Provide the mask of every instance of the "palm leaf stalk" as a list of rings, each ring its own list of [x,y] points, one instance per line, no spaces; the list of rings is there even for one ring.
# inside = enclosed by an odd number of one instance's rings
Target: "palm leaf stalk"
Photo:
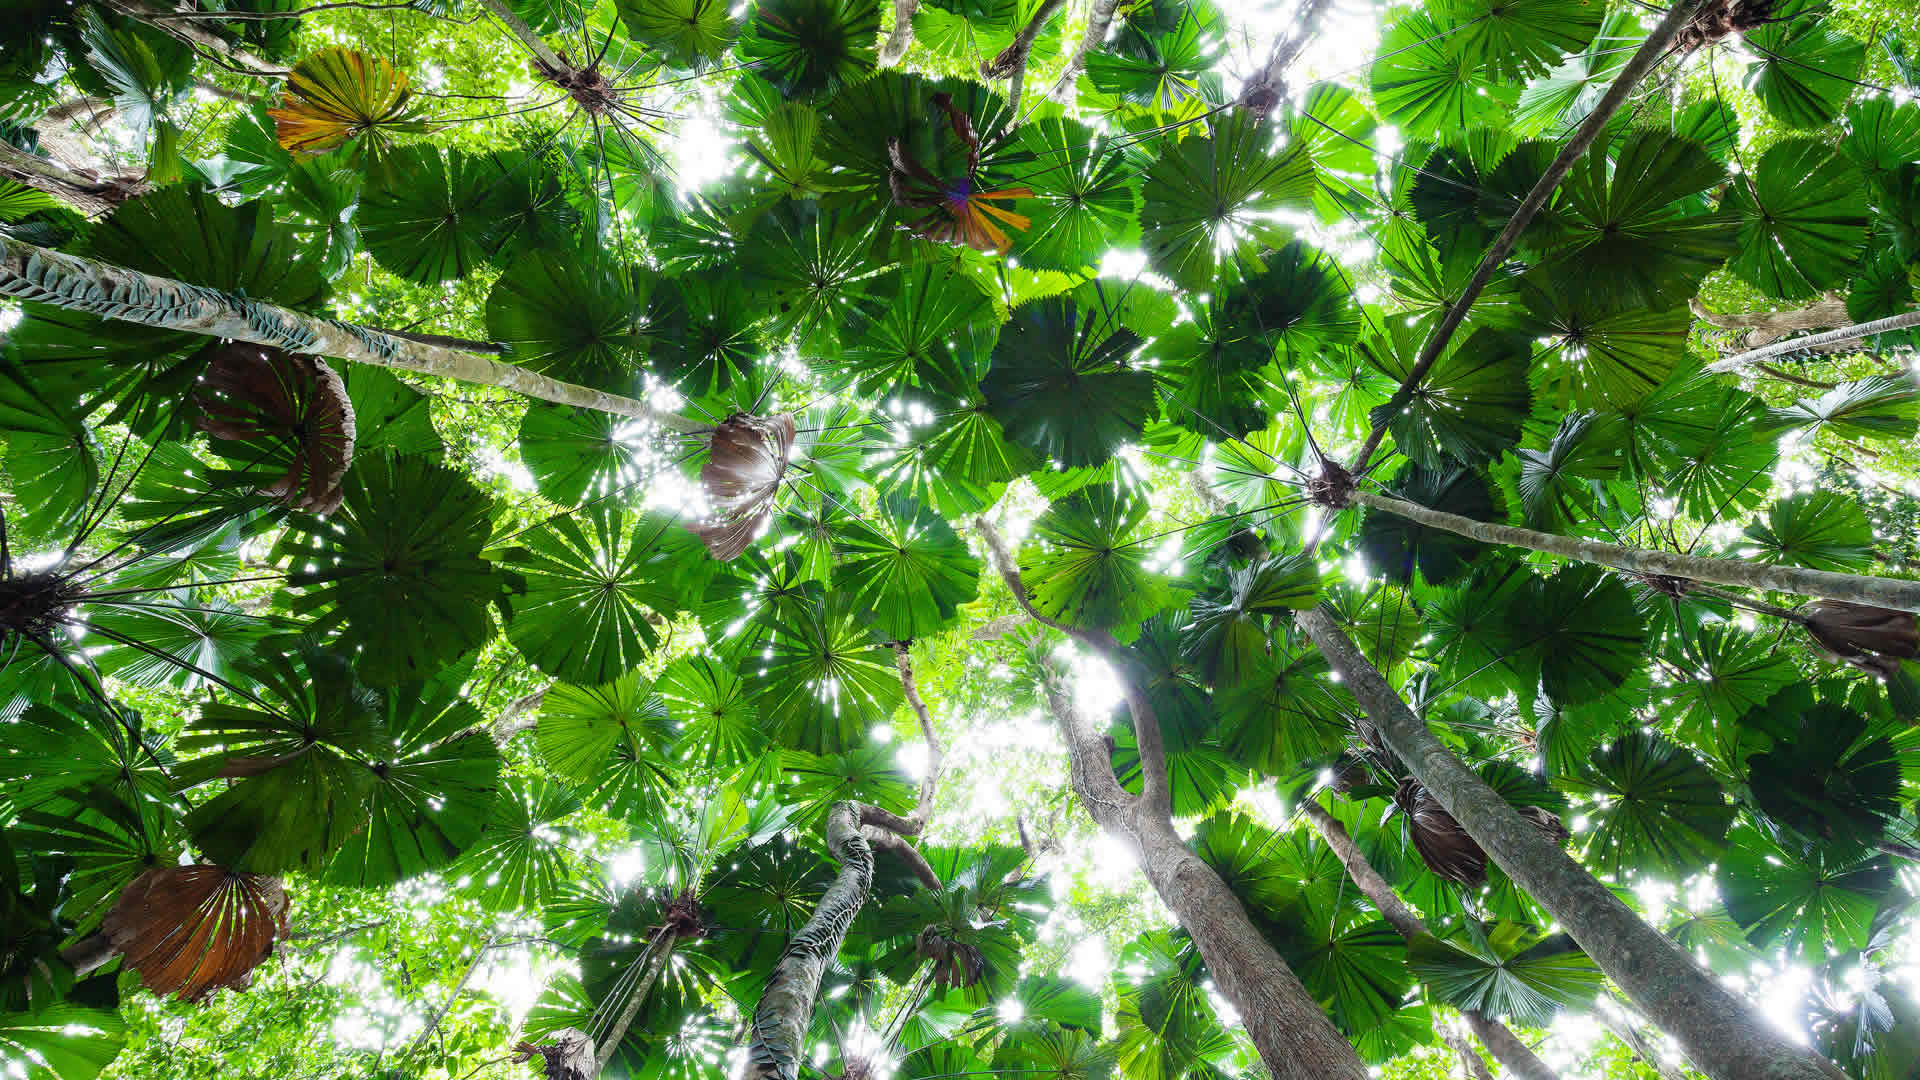
[[[1257,929],[1226,881],[1188,846],[1172,825],[1165,749],[1157,718],[1110,635],[1073,629],[1035,610],[1004,540],[984,517],[975,520],[996,569],[1028,615],[1082,643],[1113,664],[1134,721],[1142,776],[1142,791],[1137,795],[1124,790],[1114,772],[1106,740],[1078,713],[1069,689],[1046,677],[1041,687],[1068,749],[1071,784],[1084,809],[1104,831],[1130,844],[1143,874],[1194,940],[1222,994],[1240,1014],[1262,1061],[1277,1080],[1357,1080],[1368,1075],[1365,1065],[1278,952]]]
[[[712,430],[705,422],[660,410],[642,401],[558,380],[483,356],[395,337],[370,329],[54,251],[0,236],[0,295],[144,325],[267,346],[298,354],[319,355],[508,389],[533,398],[648,421],[670,432],[701,433]]]
[[[553,72],[569,71],[573,68],[536,33],[502,0],[482,0],[483,5],[540,63]]]
[[[1301,812],[1338,858],[1354,883],[1389,924],[1409,942],[1430,934],[1423,922],[1365,857],[1342,824],[1310,797],[1301,804]],[[1463,1010],[1463,1015],[1474,1033],[1508,1072],[1522,1080],[1559,1080],[1559,1076],[1500,1021],[1474,1010]]]
[[[1772,590],[1851,604],[1920,613],[1920,582],[1784,566],[1772,566],[1748,560],[1700,556],[1640,548],[1480,521],[1426,507],[1388,495],[1355,489],[1345,493],[1346,501],[1487,544],[1512,546],[1643,575],[1661,576],[1753,589]]]
[[[1698,1068],[1714,1080],[1835,1080],[1845,1074],[1817,1054],[1784,1038],[1761,1014],[1696,963],[1686,950],[1637,915],[1607,887],[1552,843],[1432,734],[1329,614],[1318,608],[1296,613],[1294,623],[1308,635],[1354,695],[1389,746],[1506,873],[1552,915],[1599,966],[1653,1022],[1675,1037]]]

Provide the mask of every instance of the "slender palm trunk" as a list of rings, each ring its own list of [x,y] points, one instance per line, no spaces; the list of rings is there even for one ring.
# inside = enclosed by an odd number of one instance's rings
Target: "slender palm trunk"
[[[1080,715],[1068,691],[1044,676],[1040,685],[1068,750],[1071,786],[1083,808],[1103,830],[1130,845],[1148,882],[1192,937],[1221,992],[1238,1014],[1273,1080],[1361,1080],[1369,1074],[1356,1053],[1270,943],[1251,922],[1239,900],[1219,875],[1190,849],[1172,825],[1164,744],[1155,715],[1112,635],[1073,629],[1035,610],[1010,551],[994,525],[982,515],[974,520],[992,563],[1026,614],[1037,622],[1062,630],[1106,659],[1118,675],[1133,718],[1142,776],[1139,795],[1124,790],[1115,774],[1108,744]]]
[[[618,1017],[610,1028],[595,1055],[595,1075],[604,1071],[650,994],[651,990],[670,962],[679,938],[669,929],[662,929],[646,951],[646,965],[639,983],[631,992]]]
[[[552,72],[562,72],[571,70],[571,66],[536,33],[502,0],[481,0],[484,7],[543,65]]]
[[[1352,502],[1427,526],[1489,544],[1514,546],[1578,561],[1631,571],[1746,588],[1771,590],[1909,612],[1920,612],[1920,581],[1895,579],[1762,564],[1748,560],[1694,556],[1651,549],[1632,548],[1609,543],[1484,522],[1422,506],[1385,494],[1354,490]]]
[[[813,1018],[822,976],[839,951],[851,923],[866,900],[874,869],[873,851],[861,828],[859,804],[843,801],[830,808],[826,820],[826,845],[840,862],[840,873],[821,898],[813,915],[792,940],[776,964],[753,1015],[744,1080],[797,1080],[807,1031]]]
[[[659,410],[645,402],[561,381],[478,355],[395,337],[359,326],[303,314],[269,304],[34,246],[0,235],[0,295],[116,319],[212,337],[249,342],[304,354],[318,355],[504,388],[530,397],[648,421],[669,431],[700,434],[712,430],[706,422]]]
[[[1436,738],[1326,612],[1316,609],[1296,613],[1295,623],[1312,639],[1392,749],[1413,774],[1501,868],[1548,912],[1653,1022],[1675,1037],[1700,1069],[1715,1080],[1839,1080],[1843,1075],[1836,1067],[1777,1032],[1757,1011],[1694,962],[1684,949],[1634,913],[1616,895],[1545,837]]]
[[[1349,877],[1390,925],[1410,942],[1429,933],[1421,919],[1397,894],[1365,857],[1341,823],[1316,802],[1309,799],[1301,805],[1301,811],[1347,870]],[[1521,1080],[1559,1080],[1558,1074],[1537,1057],[1530,1048],[1499,1021],[1468,1009],[1463,1014],[1469,1026],[1495,1059],[1510,1073]]]
[[[1387,403],[1373,414],[1383,417],[1400,415],[1466,318],[1471,307],[1511,253],[1524,231],[1573,167],[1599,137],[1633,91],[1668,55],[1673,42],[1704,6],[1702,0],[1676,0],[1666,9],[1666,15],[1627,61],[1599,101],[1528,192],[1486,252],[1469,281],[1445,311],[1419,352],[1414,364]],[[1386,434],[1386,423],[1375,422],[1349,469],[1355,475],[1360,475]]]

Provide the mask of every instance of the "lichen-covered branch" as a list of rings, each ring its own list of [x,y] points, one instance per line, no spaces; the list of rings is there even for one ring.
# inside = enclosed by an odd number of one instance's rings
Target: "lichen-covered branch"
[[[708,423],[657,409],[646,402],[562,381],[476,354],[394,337],[356,325],[300,313],[252,299],[54,251],[0,236],[0,295],[94,315],[212,337],[254,343],[301,354],[319,355],[508,389],[530,397],[648,421],[669,431],[702,434],[712,429]]]
[[[1770,358],[1800,351],[1838,351],[1830,348],[1877,335],[1920,326],[1920,308],[1891,317],[1847,326],[1822,333],[1801,337],[1792,337],[1715,362],[1707,367],[1707,371],[1717,373],[1736,372]]]
[[[1355,490],[1352,502],[1437,529],[1490,544],[1511,546],[1647,575],[1656,575],[1754,589],[1765,589],[1908,612],[1920,612],[1920,581],[1887,578],[1764,564],[1747,560],[1688,555],[1654,549],[1640,549],[1578,537],[1570,537],[1485,522],[1428,508],[1384,494]]]

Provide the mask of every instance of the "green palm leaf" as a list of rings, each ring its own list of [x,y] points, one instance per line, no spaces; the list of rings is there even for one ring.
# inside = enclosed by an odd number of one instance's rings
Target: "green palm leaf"
[[[486,608],[503,590],[502,578],[480,554],[491,533],[489,497],[462,474],[426,458],[382,453],[360,457],[343,482],[344,505],[326,518],[298,514],[275,549],[276,556],[300,567],[287,575],[287,583],[299,590],[288,603],[293,613],[316,616],[316,628],[338,631],[343,647],[360,649],[359,672],[368,683],[384,686],[430,677],[451,661],[484,644],[490,626]]]
[[[676,520],[654,512],[632,513],[609,500],[557,517],[521,535],[518,545],[499,554],[502,567],[521,578],[525,591],[513,601],[507,636],[528,660],[547,674],[582,685],[608,684],[636,667],[660,638],[655,623],[685,609],[700,596],[713,565],[701,543]]]
[[[1824,144],[1808,138],[1780,140],[1765,152],[1749,177],[1734,185],[1722,206],[1743,217],[1738,248],[1729,265],[1734,273],[1772,297],[1790,299],[1809,297],[1846,279],[1864,239],[1867,220],[1866,192],[1856,169]]]
[[[848,523],[834,541],[833,589],[849,593],[856,609],[870,614],[881,633],[899,642],[933,634],[955,620],[959,606],[976,598],[981,564],[945,520],[918,503],[896,498],[885,501],[874,514]]]
[[[1700,761],[1680,746],[1656,735],[1633,729],[1592,754],[1587,778],[1600,802],[1587,813],[1593,828],[1584,840],[1584,859],[1596,870],[1624,881],[1636,874],[1670,874],[1677,880],[1698,871],[1724,851],[1726,833],[1736,814],[1719,784]]]
[[[1275,152],[1272,133],[1237,109],[1209,121],[1206,135],[1194,135],[1166,144],[1146,173],[1140,214],[1144,245],[1153,268],[1183,288],[1204,291],[1261,269],[1260,249],[1282,245],[1289,230],[1272,219],[1275,211],[1304,208],[1316,187],[1313,160],[1303,145],[1295,143]]]
[[[1065,297],[1036,301],[1017,310],[994,346],[992,364],[981,384],[988,414],[999,422],[1009,441],[1035,449],[1071,468],[1105,463],[1120,446],[1140,436],[1154,409],[1152,375],[1127,365],[1143,339],[1133,330],[1117,326],[1096,307],[1085,307]]]

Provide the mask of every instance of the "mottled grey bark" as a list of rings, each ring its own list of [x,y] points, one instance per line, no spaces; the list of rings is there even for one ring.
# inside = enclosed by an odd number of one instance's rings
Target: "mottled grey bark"
[[[1685,1080],[1684,1073],[1669,1064],[1659,1056],[1651,1041],[1639,1028],[1632,1018],[1603,1005],[1596,1013],[1606,1027],[1641,1060],[1653,1068],[1663,1080]]]
[[[1469,309],[1510,254],[1522,234],[1562,180],[1606,128],[1612,117],[1642,80],[1666,57],[1673,42],[1702,7],[1702,0],[1675,0],[1655,29],[1627,61],[1606,92],[1524,198],[1487,251],[1459,296],[1450,304],[1424,344],[1412,368],[1391,397],[1374,415],[1388,417],[1401,413],[1466,318]],[[1376,421],[1349,471],[1358,476],[1385,436],[1386,424]]]
[[[1706,371],[1718,373],[1736,372],[1746,367],[1779,355],[1800,351],[1838,351],[1832,347],[1880,334],[1920,326],[1920,309],[1887,318],[1846,326],[1819,334],[1789,338],[1718,361],[1708,366]]]
[[[1058,100],[1071,90],[1083,69],[1089,52],[1101,46],[1105,39],[1117,9],[1119,0],[1093,0],[1083,34],[1066,67],[1049,90],[1047,97]]]
[[[1267,1069],[1276,1080],[1361,1080],[1368,1075],[1364,1064],[1290,968],[1250,920],[1240,902],[1219,875],[1189,848],[1173,827],[1168,803],[1148,795],[1167,781],[1158,727],[1122,655],[1110,657],[1134,716],[1143,766],[1142,793],[1136,796],[1119,785],[1105,739],[1079,713],[1066,690],[1047,677],[1040,685],[1069,752],[1070,782],[1081,805],[1101,828],[1129,846],[1146,878],[1192,938],[1223,997],[1232,1004]],[[1057,626],[1033,609],[1007,547],[990,521],[975,519],[996,568],[1030,617]],[[1111,637],[1068,631],[1100,652]]]
[[[1616,895],[1544,836],[1432,734],[1326,612],[1317,608],[1295,614],[1295,623],[1312,639],[1388,744],[1412,773],[1505,872],[1529,893],[1654,1023],[1676,1038],[1700,1070],[1716,1080],[1841,1080],[1841,1070],[1777,1032],[1753,1007],[1696,964],[1685,950],[1634,913]]]
[[[1301,811],[1342,863],[1350,878],[1385,920],[1409,942],[1430,933],[1423,921],[1397,894],[1390,884],[1370,863],[1342,824],[1315,801],[1308,799],[1302,803]],[[1474,1011],[1464,1011],[1463,1015],[1475,1034],[1507,1071],[1523,1080],[1559,1080],[1558,1075],[1534,1054],[1530,1048],[1499,1021]]]
[[[782,953],[769,979],[753,1015],[744,1080],[797,1080],[807,1030],[811,1023],[823,973],[839,952],[851,922],[867,898],[873,876],[873,852],[860,826],[860,806],[853,802],[839,802],[828,811],[825,827],[827,848],[840,862],[840,873],[824,893],[814,913]]]
[[[894,22],[888,37],[879,51],[877,64],[881,67],[892,67],[901,62],[912,44],[913,36],[913,19],[918,7],[918,0],[895,0],[894,11]]]
[[[1469,1080],[1495,1080],[1487,1066],[1484,1059],[1480,1057],[1464,1034],[1447,1024],[1440,1024],[1439,1029],[1443,1039],[1456,1053]]]
[[[478,355],[394,337],[334,320],[301,314],[282,307],[54,251],[0,236],[0,295],[183,332],[265,345],[296,353],[318,355],[504,388],[538,399],[649,421],[666,430],[692,434],[712,431],[709,423],[657,409],[645,402],[565,382]]]
[[[1746,560],[1686,555],[1652,549],[1632,548],[1590,539],[1564,536],[1486,522],[1424,507],[1392,496],[1355,489],[1351,502],[1488,544],[1513,546],[1623,570],[1754,589],[1764,589],[1911,612],[1920,612],[1920,581],[1896,579],[1763,564]]]
[[[1848,325],[1849,321],[1844,296],[1829,295],[1804,308],[1768,312],[1722,313],[1712,311],[1696,298],[1689,303],[1696,317],[1716,328],[1747,330],[1739,340],[1743,348],[1752,349],[1769,344],[1789,334]]]
[[[912,668],[909,643],[896,641],[893,645],[897,671],[901,680],[905,698],[915,714],[927,751],[917,806],[906,820],[906,827],[893,829],[898,834],[907,836],[918,835],[930,819],[939,777],[943,768],[945,752],[944,744],[934,727],[927,707],[919,692]]]
[[[199,24],[197,19],[162,18],[155,16],[166,14],[200,13],[174,9],[170,12],[159,11],[137,0],[104,0],[105,6],[127,17],[156,29],[187,45],[202,56],[211,55],[215,60],[236,73],[269,78],[286,76],[288,69],[269,62],[232,43],[222,36]],[[208,20],[218,19],[217,13],[205,12]]]

